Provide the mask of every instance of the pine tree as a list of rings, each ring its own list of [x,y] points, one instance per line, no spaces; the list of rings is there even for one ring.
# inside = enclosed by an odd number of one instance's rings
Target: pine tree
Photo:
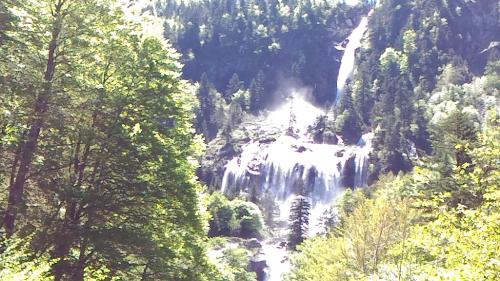
[[[228,104],[229,103],[230,103],[234,96],[236,92],[244,88],[244,84],[239,78],[238,74],[234,73],[230,80],[229,81],[226,89],[224,93],[224,98]]]
[[[311,205],[308,198],[303,196],[297,196],[292,203],[290,211],[290,215],[289,220],[290,224],[289,243],[289,248],[295,249],[297,245],[301,243],[306,239],[308,231],[310,210],[311,209]]]
[[[217,124],[219,120],[215,117],[218,111],[217,109],[218,105],[215,99],[215,90],[210,82],[206,73],[203,73],[199,86],[197,93],[198,100],[200,105],[199,109],[197,113],[197,125],[196,127],[198,132],[202,133],[207,140],[213,139],[217,134],[218,128]]]
[[[230,104],[225,117],[224,120],[224,124],[222,129],[222,133],[229,137],[230,133],[241,123],[243,116],[243,111],[240,104],[235,100],[233,100]]]
[[[264,95],[264,83],[265,77],[263,72],[259,71],[256,77],[251,81],[249,92],[250,90],[250,111],[254,113],[256,113],[262,108]]]
[[[234,95],[233,97],[233,101],[238,103],[243,111],[248,112],[249,108],[250,100],[250,92],[247,90],[238,90]]]
[[[460,108],[458,108],[453,111],[445,118],[440,122],[432,127],[432,144],[435,150],[435,156],[437,156],[441,162],[448,163],[449,159],[453,159],[453,163],[455,167],[461,167],[463,164],[471,162],[471,158],[466,151],[468,145],[472,145],[477,140],[477,129],[475,128],[473,120]]]
[[[337,130],[342,134],[344,142],[348,144],[354,144],[358,141],[362,134],[361,126],[362,122],[355,110],[352,99],[350,89],[342,96],[339,106],[339,111],[343,113],[338,115],[336,122],[337,126]]]

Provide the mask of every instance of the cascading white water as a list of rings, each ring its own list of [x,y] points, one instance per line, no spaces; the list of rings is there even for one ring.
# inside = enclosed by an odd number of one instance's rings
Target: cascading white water
[[[306,131],[307,126],[311,125],[319,114],[326,114],[323,110],[315,107],[304,99],[296,95],[293,99],[269,115],[265,126],[274,126],[282,128],[283,133],[288,126],[291,112],[298,112],[294,128],[296,132],[293,137],[284,133],[272,142],[266,142],[252,141],[243,146],[241,155],[235,157],[227,163],[223,178],[221,191],[230,195],[236,195],[252,184],[258,188],[258,194],[269,194],[279,209],[279,222],[284,223],[288,221],[291,203],[298,193],[306,193],[311,199],[312,207],[310,214],[309,235],[315,235],[322,230],[320,224],[321,218],[325,211],[329,209],[336,196],[345,189],[344,179],[348,162],[355,171],[354,179],[356,186],[366,186],[366,169],[371,148],[372,133],[362,135],[358,145],[347,146],[342,144],[322,144],[314,143]],[[266,256],[268,261],[268,270],[267,281],[279,281],[284,270],[289,267],[288,259],[278,258],[286,254],[286,250],[278,246],[279,243],[272,243],[265,241],[262,250],[262,255]],[[278,235],[283,239],[286,235]],[[286,228],[281,231],[286,232]]]
[[[346,46],[344,52],[341,62],[337,79],[337,83],[336,104],[339,102],[344,92],[344,89],[348,79],[351,78],[353,71],[355,63],[355,52],[361,45],[361,41],[366,30],[367,30],[368,19],[367,15],[361,19],[359,24],[353,31],[347,39],[348,41]]]
[[[356,165],[355,182],[354,182],[356,187],[365,187],[367,184],[367,179],[368,165],[369,155],[372,149],[372,140],[375,135],[371,132],[363,135],[360,139],[358,143],[359,149],[356,154],[355,161]]]
[[[355,187],[362,187],[366,185],[366,172],[371,145],[372,132],[362,136],[357,146],[350,146],[323,144],[317,144],[285,135],[270,144],[252,142],[242,147],[242,154],[228,162],[223,178],[221,191],[227,193],[235,193],[228,190],[241,191],[252,181],[259,183],[261,194],[268,193],[273,195],[280,208],[280,217],[284,220],[288,219],[289,200],[303,188],[312,200],[313,208],[311,215],[311,233],[317,233],[314,223],[319,221],[319,217],[323,213],[315,208],[322,206],[323,211],[329,206],[338,193],[343,190],[343,175],[347,163],[350,159],[354,159],[355,181]]]

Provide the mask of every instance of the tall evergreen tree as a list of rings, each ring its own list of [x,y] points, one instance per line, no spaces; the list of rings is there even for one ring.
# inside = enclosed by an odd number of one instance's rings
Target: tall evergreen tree
[[[465,113],[461,107],[454,110],[440,122],[431,127],[432,137],[432,144],[435,151],[434,155],[444,164],[451,162],[452,166],[447,168],[457,167],[461,167],[463,164],[471,162],[471,158],[466,151],[468,145],[472,145],[476,140],[477,129],[474,124],[472,118]]]
[[[341,112],[337,117],[336,122],[336,127],[339,132],[342,136],[345,143],[348,144],[356,144],[361,136],[362,132],[361,128],[362,122],[354,108],[353,102],[350,89],[342,96],[339,106],[338,111]]]
[[[250,111],[256,113],[262,108],[263,102],[265,91],[264,86],[265,74],[261,71],[259,71],[257,75],[252,81],[250,85],[249,92],[250,90]]]
[[[197,115],[197,126],[198,132],[202,133],[207,140],[211,140],[217,135],[218,129],[218,122],[223,120],[218,120],[216,117],[218,110],[217,110],[221,105],[215,98],[215,90],[209,81],[206,72],[202,76],[197,93],[198,98],[200,106]]]
[[[230,80],[229,81],[226,89],[224,93],[224,98],[229,104],[233,98],[236,92],[243,89],[244,85],[245,84],[241,81],[240,80],[238,74],[234,73]]]
[[[222,129],[222,133],[229,137],[230,133],[240,124],[243,118],[243,111],[240,104],[235,100],[233,100],[230,104],[225,117],[224,120],[225,123]]]
[[[306,238],[308,233],[309,219],[311,205],[308,198],[304,196],[297,196],[292,203],[290,211],[290,216],[289,220],[290,224],[289,243],[289,248],[295,249],[297,245],[303,242]]]

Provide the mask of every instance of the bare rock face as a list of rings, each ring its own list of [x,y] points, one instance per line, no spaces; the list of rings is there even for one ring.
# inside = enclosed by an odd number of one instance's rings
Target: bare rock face
[[[233,157],[236,153],[235,149],[234,148],[233,144],[232,144],[228,142],[218,151],[218,156],[224,158],[228,158]]]
[[[247,173],[254,176],[259,176],[260,174],[260,169],[261,161],[258,159],[253,159],[249,164],[247,167]]]
[[[352,20],[351,19],[347,19],[346,22],[347,25],[352,28],[353,26],[354,28],[354,24]]]
[[[250,116],[236,129],[228,136],[219,135],[208,143],[205,153],[201,160],[201,164],[197,174],[200,180],[213,189],[217,189],[221,187],[225,166],[231,159],[241,154],[242,147],[247,144],[253,142],[257,142],[264,147],[275,142],[277,138],[282,132],[275,127],[266,125],[263,121],[261,117]],[[257,159],[248,167],[247,171],[250,177],[256,178],[260,175],[259,170],[261,159]]]

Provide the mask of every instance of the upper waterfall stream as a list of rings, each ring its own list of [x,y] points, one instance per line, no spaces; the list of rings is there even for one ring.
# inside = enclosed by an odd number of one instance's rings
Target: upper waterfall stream
[[[364,16],[361,20],[358,26],[357,26],[346,40],[347,42],[341,62],[337,79],[337,84],[336,103],[338,103],[343,95],[345,86],[347,82],[352,76],[355,64],[355,53],[357,49],[361,46],[361,41],[363,36],[367,29],[368,20],[368,16]]]

